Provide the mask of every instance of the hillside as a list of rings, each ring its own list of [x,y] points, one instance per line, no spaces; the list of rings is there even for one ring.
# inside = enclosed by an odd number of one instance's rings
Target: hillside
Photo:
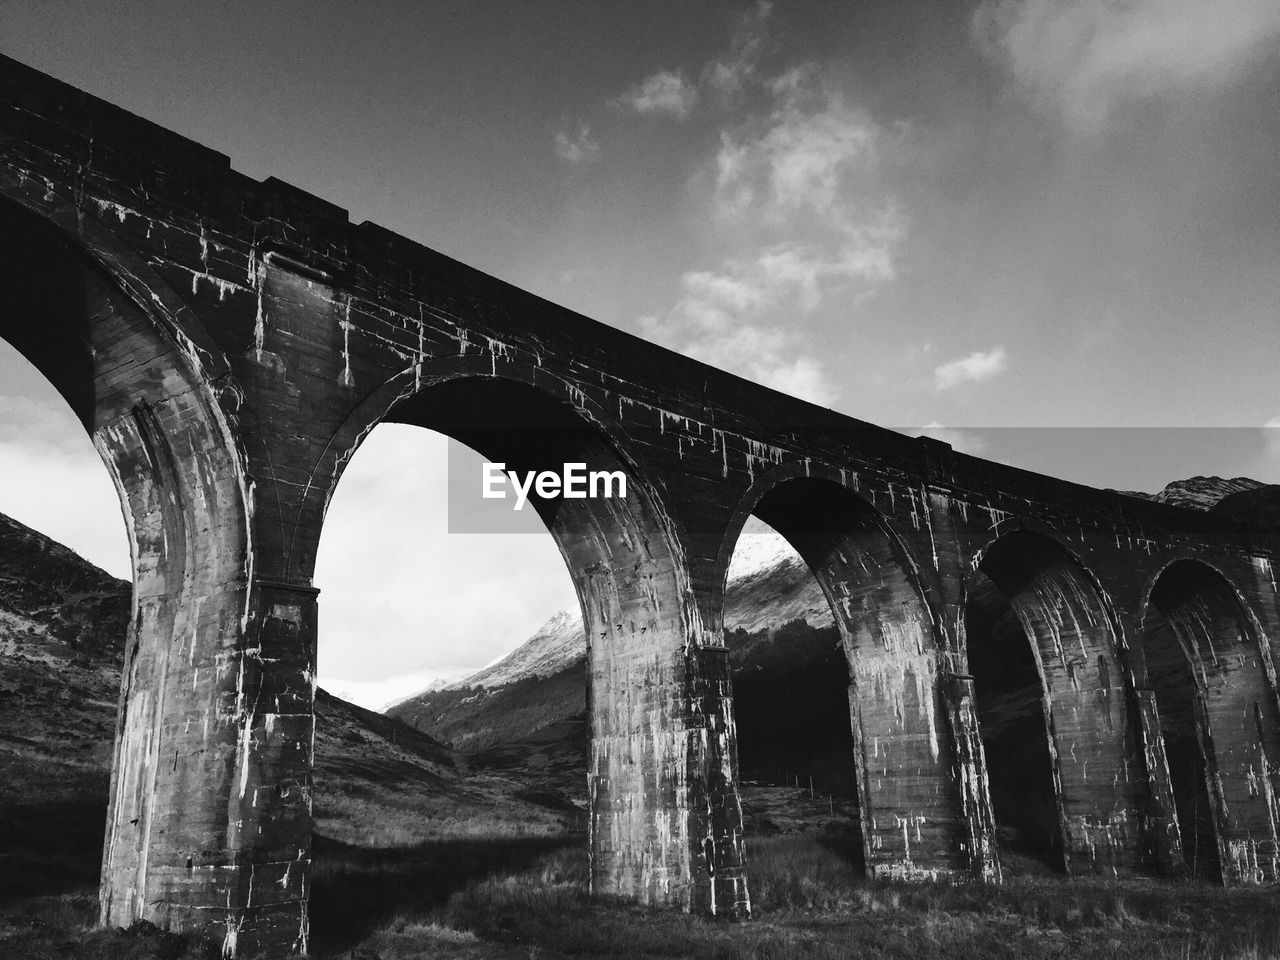
[[[851,791],[846,667],[829,606],[807,567],[782,537],[752,517],[731,563],[726,591],[726,631],[735,686],[735,709],[739,732],[739,757],[744,779],[779,783],[814,780],[841,795]],[[387,713],[456,747],[471,770],[512,771],[548,789],[561,791],[584,804],[587,746],[585,638],[577,611],[559,611],[514,653],[461,682],[421,693],[392,707]],[[796,743],[809,745],[798,753]]]
[[[131,587],[30,528],[0,514],[0,837],[0,894],[10,884],[39,887],[41,873],[90,883],[96,875],[100,856],[124,644],[131,608]],[[317,690],[315,747],[314,808],[317,832],[344,843],[386,846],[443,837],[555,834],[578,827],[578,816],[565,799],[504,775],[471,776],[454,751],[426,733]]]
[[[1131,491],[1123,491],[1127,495],[1180,507],[1205,511],[1213,509],[1224,498],[1266,486],[1260,482],[1244,477],[1226,479],[1215,476],[1196,476],[1167,484],[1162,490],[1154,494]]]

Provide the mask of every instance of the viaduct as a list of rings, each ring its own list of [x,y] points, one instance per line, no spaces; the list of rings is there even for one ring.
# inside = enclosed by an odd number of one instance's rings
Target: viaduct
[[[768,390],[567,311],[369,223],[351,224],[344,210],[272,178],[259,183],[232,170],[228,158],[12,61],[0,57],[0,335],[33,363],[70,403],[112,473],[129,527],[135,583],[101,874],[101,923],[124,926],[137,919],[215,939],[226,955],[307,952],[317,600],[311,574],[328,501],[362,438],[384,420],[432,427],[522,471],[577,461],[627,474],[627,498],[538,502],[576,585],[589,635],[591,885],[594,892],[735,917],[751,910],[736,778],[735,725],[721,619],[726,568],[743,522],[754,513],[787,537],[813,570],[833,608],[847,655],[860,827],[868,869],[881,876],[999,878],[1002,837],[1032,833],[1069,874],[1193,874],[1231,884],[1280,882],[1280,710],[1274,661],[1280,654],[1280,615],[1274,570],[1278,533],[1057,480],[960,454],[937,440],[910,438]]]

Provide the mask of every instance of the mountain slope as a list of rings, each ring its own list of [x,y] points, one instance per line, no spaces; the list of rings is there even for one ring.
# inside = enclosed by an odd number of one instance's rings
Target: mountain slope
[[[1190,478],[1169,483],[1160,491],[1154,494],[1131,491],[1123,491],[1126,495],[1196,510],[1210,510],[1224,498],[1265,486],[1261,482],[1244,477],[1225,479],[1215,476],[1195,476]]]
[[[0,886],[29,883],[43,871],[80,882],[93,882],[100,857],[124,645],[131,609],[131,584],[109,576],[66,548],[0,514]],[[313,808],[318,832],[345,842],[385,845],[456,836],[556,833],[577,827],[577,814],[562,797],[539,795],[528,803],[529,785],[504,775],[471,776],[458,762],[458,754],[426,733],[317,690]]]
[[[726,590],[725,623],[735,686],[735,709],[740,733],[739,756],[744,777],[778,780],[810,777],[839,791],[848,785],[849,734],[845,663],[829,605],[807,567],[782,537],[752,517],[731,563]],[[585,635],[577,612],[560,610],[513,654],[460,682],[416,695],[390,708],[388,713],[449,743],[463,755],[470,770],[516,771],[520,777],[585,802],[588,733],[586,711]],[[812,748],[799,754],[794,745],[802,741]]]

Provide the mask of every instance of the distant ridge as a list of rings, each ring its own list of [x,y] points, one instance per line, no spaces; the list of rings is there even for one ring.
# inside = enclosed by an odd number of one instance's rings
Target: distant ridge
[[[1172,482],[1155,494],[1132,491],[1119,491],[1126,495],[1185,508],[1208,511],[1225,498],[1235,494],[1267,486],[1259,481],[1244,477],[1225,479],[1215,476],[1197,476]]]

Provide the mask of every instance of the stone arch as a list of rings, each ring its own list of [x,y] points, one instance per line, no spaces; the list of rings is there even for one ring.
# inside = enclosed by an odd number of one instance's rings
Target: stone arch
[[[1054,531],[1018,524],[975,552],[965,583],[965,648],[970,671],[974,675],[994,811],[1007,844],[1023,849],[1068,872],[1119,872],[1144,867],[1146,776],[1138,732],[1134,727],[1122,636],[1112,604],[1095,577]]]
[[[840,471],[795,461],[782,464],[757,478],[738,503],[720,547],[716,604],[722,604],[729,557],[747,517],[754,514],[778,531],[808,564],[830,605],[842,640],[850,675],[849,700],[859,798],[859,814],[865,862],[873,875],[920,877],[954,873],[973,867],[970,830],[962,805],[953,732],[947,729],[949,710],[940,693],[941,633],[917,567],[906,547],[878,511],[846,482]]]
[[[458,355],[416,365],[376,389],[337,432],[326,455],[332,474],[316,477],[313,490],[327,502],[346,462],[372,427],[381,422],[405,423],[435,430],[516,471],[560,470],[566,462],[583,463],[587,471],[621,472],[627,477],[626,498],[529,498],[558,546],[575,585],[588,638],[588,707],[592,736],[589,775],[592,892],[725,914],[745,914],[750,908],[741,860],[741,813],[736,790],[726,665],[717,638],[704,629],[695,604],[681,540],[662,504],[663,492],[628,447],[625,437],[583,394],[533,366]]]
[[[292,845],[296,835],[309,832],[310,691],[286,691],[269,676],[262,654],[272,620],[253,584],[250,493],[237,434],[219,400],[227,367],[196,326],[179,318],[181,299],[132,260],[94,218],[62,207],[50,192],[40,213],[7,201],[0,205],[1,279],[8,294],[0,332],[62,392],[89,433],[115,481],[129,532],[134,576],[133,616],[126,652],[102,869],[101,923],[119,926],[142,918],[167,928],[221,938],[228,953],[264,945],[306,945],[306,859]]]
[[[1138,681],[1154,694],[1185,864],[1191,874],[1228,883],[1262,883],[1280,880],[1280,783],[1276,769],[1280,759],[1280,716],[1270,667],[1268,638],[1228,577],[1221,570],[1200,558],[1182,557],[1166,564],[1151,576],[1144,599]]]

